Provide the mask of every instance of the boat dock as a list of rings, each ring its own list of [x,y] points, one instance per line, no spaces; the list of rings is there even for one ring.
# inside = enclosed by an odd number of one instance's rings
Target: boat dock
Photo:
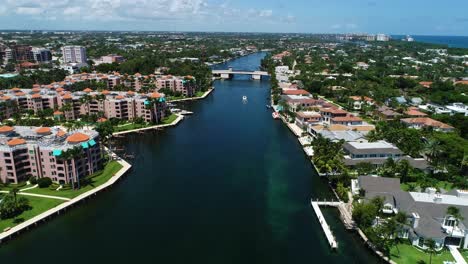
[[[324,233],[327,239],[329,244],[332,249],[336,249],[338,248],[338,244],[335,237],[332,232],[329,225],[327,223],[320,209],[319,205],[333,206],[337,206],[341,202],[323,202],[311,201],[312,206],[321,226]]]

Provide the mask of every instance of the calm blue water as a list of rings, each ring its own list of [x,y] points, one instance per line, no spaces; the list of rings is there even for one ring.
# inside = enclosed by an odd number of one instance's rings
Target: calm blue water
[[[447,45],[450,47],[464,48],[468,48],[468,36],[430,36],[414,35],[416,36],[411,36],[416,40],[414,41],[429,43],[436,44]],[[400,35],[393,35],[392,38],[399,40],[405,37],[406,36]]]

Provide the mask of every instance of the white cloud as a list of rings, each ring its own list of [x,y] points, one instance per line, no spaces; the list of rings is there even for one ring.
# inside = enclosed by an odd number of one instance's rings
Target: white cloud
[[[37,15],[42,13],[43,11],[43,9],[38,7],[19,7],[17,8],[16,9],[16,13],[22,15]]]
[[[262,17],[271,17],[273,15],[273,11],[271,10],[262,10],[259,12],[259,16]]]
[[[150,21],[158,21],[163,20],[172,21],[177,20],[187,23],[207,22],[214,24],[222,22],[237,23],[263,22],[268,23],[295,23],[295,17],[291,15],[276,15],[272,9],[241,9],[234,7],[228,2],[221,3],[216,0],[2,0],[5,2],[0,8],[0,13],[11,14],[17,16],[23,15],[36,20],[51,20],[51,18],[67,21],[74,20],[81,20],[89,22],[93,21],[131,21],[144,23]]]

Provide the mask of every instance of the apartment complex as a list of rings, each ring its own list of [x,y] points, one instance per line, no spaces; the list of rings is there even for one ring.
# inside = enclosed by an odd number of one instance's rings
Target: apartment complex
[[[77,63],[81,64],[83,63],[87,63],[87,59],[86,50],[84,47],[80,46],[64,46],[62,48],[63,62],[66,63]]]
[[[13,127],[3,126],[0,129],[0,178],[2,182],[17,183],[31,177],[43,178],[46,177],[61,184],[72,184],[76,183],[81,179],[96,172],[102,168],[101,148],[100,147],[99,134],[93,130],[83,130],[73,131],[66,133],[58,128],[17,126]]]
[[[10,118],[18,109],[27,109],[32,110],[36,113],[45,109],[52,109],[56,110],[54,116],[58,119],[73,120],[78,118],[82,115],[95,115],[99,117],[112,118],[116,118],[124,120],[132,120],[138,117],[143,118],[146,122],[157,123],[161,121],[164,117],[167,109],[165,95],[156,92],[147,94],[142,94],[131,91],[125,92],[110,91],[106,90],[102,91],[94,91],[88,88],[82,91],[72,93],[59,86],[48,85],[43,87],[37,86],[32,89],[24,89],[16,88],[0,91],[0,109],[3,110],[0,119]]]

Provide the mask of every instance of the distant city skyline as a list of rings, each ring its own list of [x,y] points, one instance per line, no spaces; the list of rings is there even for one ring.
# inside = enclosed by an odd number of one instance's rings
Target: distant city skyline
[[[330,0],[325,2],[316,0],[297,0],[293,1],[275,0],[270,1],[262,0],[253,1],[241,0],[231,1],[225,0],[109,0],[0,0],[0,30],[119,30],[164,31],[208,31],[241,32],[328,33],[378,33],[395,34],[468,36],[468,16],[465,11],[468,7],[468,2],[463,0],[454,0],[449,3],[440,1],[429,2],[421,0],[406,1],[400,0],[391,1],[375,0],[362,1],[354,0]]]

